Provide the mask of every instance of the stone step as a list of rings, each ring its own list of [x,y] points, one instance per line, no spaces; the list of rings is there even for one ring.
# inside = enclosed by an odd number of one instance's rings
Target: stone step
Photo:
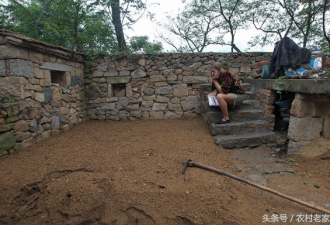
[[[241,85],[246,92],[248,92],[253,91],[254,93],[254,91],[251,84],[249,83],[242,83]]]
[[[233,108],[235,109],[229,111],[229,117],[232,122],[243,122],[251,120],[255,120],[264,119],[266,113],[262,110],[248,109],[239,109]],[[205,118],[204,119],[210,123],[214,123],[222,119],[223,117],[222,113],[219,107],[217,108],[220,110],[211,110],[207,111],[204,113]]]
[[[209,126],[211,133],[213,136],[218,135],[238,135],[251,134],[252,132],[257,133],[262,133],[267,132],[272,129],[274,125],[267,122],[268,121],[262,120],[249,120],[251,121],[243,122],[233,122],[226,124],[219,124],[211,123]]]
[[[218,135],[214,137],[215,143],[219,146],[226,148],[236,148],[249,147],[253,147],[258,146],[263,144],[274,143],[276,142],[276,134],[272,131],[268,131],[266,132],[258,133],[254,133],[242,135]]]

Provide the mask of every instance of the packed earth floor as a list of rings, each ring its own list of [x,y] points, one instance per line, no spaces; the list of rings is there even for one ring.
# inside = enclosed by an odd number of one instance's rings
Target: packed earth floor
[[[134,225],[164,224],[175,225],[206,224],[275,224],[270,219],[277,220],[276,224],[321,224],[316,220],[305,222],[299,221],[299,215],[310,215],[315,219],[324,214],[236,180],[195,167],[188,167],[185,174],[182,174],[184,160],[189,159],[259,183],[288,195],[329,210],[330,206],[330,142],[326,139],[319,139],[299,155],[289,156],[275,151],[277,147],[266,145],[255,148],[233,149],[224,149],[215,145],[207,125],[201,117],[188,120],[158,120],[118,122],[110,121],[90,121],[76,126],[68,131],[9,156],[0,159],[0,224],[16,225],[67,224]]]

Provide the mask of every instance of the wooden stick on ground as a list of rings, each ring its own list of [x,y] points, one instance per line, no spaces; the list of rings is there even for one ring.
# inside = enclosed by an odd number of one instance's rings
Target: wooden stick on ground
[[[186,170],[187,166],[192,166],[201,168],[207,170],[212,171],[216,173],[221,174],[234,179],[245,183],[261,189],[269,192],[287,199],[300,204],[319,211],[324,213],[330,215],[330,211],[320,207],[307,203],[299,199],[286,195],[282,193],[266,187],[255,183],[245,179],[226,172],[207,166],[197,162],[191,161],[193,160],[187,159],[189,160],[184,161],[184,167],[182,173],[184,174]]]

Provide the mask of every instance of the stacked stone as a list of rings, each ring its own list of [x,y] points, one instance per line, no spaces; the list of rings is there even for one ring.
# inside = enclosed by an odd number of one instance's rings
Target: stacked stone
[[[152,119],[166,119],[189,118],[193,117],[201,113],[200,98],[198,90],[194,95],[189,95],[188,89],[198,84],[211,83],[212,78],[209,69],[210,65],[217,61],[221,63],[225,61],[230,65],[230,72],[239,80],[244,77],[252,75],[251,63],[255,63],[258,57],[264,57],[263,54],[248,55],[244,56],[236,53],[232,54],[208,53],[193,53],[191,54],[166,54],[154,56],[143,55],[137,56],[141,58],[125,56],[120,58],[112,57],[106,57],[100,58],[93,62],[88,62],[85,72],[85,96],[89,99],[88,112],[88,118],[98,120],[119,120]],[[113,89],[116,84],[125,84],[125,90],[115,94]]]
[[[330,138],[330,94],[314,94],[314,95],[303,93],[296,93],[295,98],[292,104],[291,111],[290,124],[288,132],[290,154],[295,154],[300,149],[304,147],[309,145],[313,139],[321,137],[326,138]]]
[[[275,117],[274,110],[275,109],[274,104],[276,95],[276,91],[274,90],[262,89],[260,90],[256,90],[256,97],[261,103],[261,108],[264,109],[265,113],[262,119],[267,119],[270,123],[269,127],[267,127],[271,130],[274,130]]]
[[[3,114],[0,119],[0,155],[11,153],[14,151],[27,147],[35,143],[46,139],[55,134],[65,131],[75,124],[82,122],[84,118],[84,96],[83,87],[80,83],[83,79],[83,74],[84,64],[62,59],[58,57],[23,48],[13,46],[4,41],[0,47],[0,99],[15,100],[15,104],[9,104],[0,103]],[[60,71],[64,80],[64,85],[58,86],[52,86],[51,71]]]

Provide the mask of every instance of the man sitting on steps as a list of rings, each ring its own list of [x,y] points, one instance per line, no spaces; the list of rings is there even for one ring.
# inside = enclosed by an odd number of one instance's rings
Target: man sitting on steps
[[[239,83],[231,74],[229,71],[229,67],[227,63],[215,63],[210,67],[211,75],[213,79],[212,83],[212,87],[213,93],[211,93],[207,96],[214,96],[217,98],[220,107],[223,114],[223,119],[214,124],[225,124],[230,123],[228,112],[228,105],[232,105],[233,107],[243,102],[245,98],[245,91]]]

